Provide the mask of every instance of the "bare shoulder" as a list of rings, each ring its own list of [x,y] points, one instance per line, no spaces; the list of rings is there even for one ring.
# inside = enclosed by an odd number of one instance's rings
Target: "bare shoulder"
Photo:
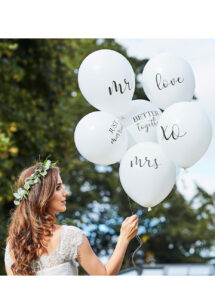
[[[84,233],[83,236],[82,242],[79,247],[79,254],[86,253],[86,252],[88,253],[92,253],[93,251],[90,244],[88,239]]]
[[[61,225],[54,225],[53,234],[52,238],[54,239],[55,238],[59,238],[61,235],[62,230],[63,232],[63,227],[65,226]]]
[[[54,231],[59,231],[63,229],[63,225],[54,225],[54,230],[52,231],[56,232]]]

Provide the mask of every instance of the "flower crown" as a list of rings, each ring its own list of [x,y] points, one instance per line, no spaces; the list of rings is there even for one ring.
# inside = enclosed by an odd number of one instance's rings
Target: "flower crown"
[[[48,170],[52,167],[56,165],[56,162],[52,163],[51,161],[47,159],[42,163],[40,163],[38,167],[35,170],[33,174],[26,178],[24,182],[24,186],[19,188],[17,192],[13,194],[15,198],[14,203],[15,205],[19,205],[20,201],[23,199],[27,199],[29,192],[30,188],[35,184],[39,183],[42,184],[41,178],[46,176]]]

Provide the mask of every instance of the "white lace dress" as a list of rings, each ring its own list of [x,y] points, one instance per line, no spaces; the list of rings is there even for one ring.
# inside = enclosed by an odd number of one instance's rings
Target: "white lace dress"
[[[84,232],[78,228],[73,226],[62,226],[60,237],[60,241],[55,251],[54,251],[47,255],[43,254],[39,259],[35,261],[34,266],[34,270],[36,275],[78,275],[78,271],[75,259],[76,260],[78,252],[78,247],[82,244],[83,240],[83,236]],[[5,263],[8,267],[12,267],[13,261],[10,255],[9,246],[9,242],[6,247],[5,254]]]

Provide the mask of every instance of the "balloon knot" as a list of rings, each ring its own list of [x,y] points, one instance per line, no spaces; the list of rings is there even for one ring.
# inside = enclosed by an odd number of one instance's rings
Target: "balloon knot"
[[[152,210],[150,206],[148,209],[148,213],[149,212]]]

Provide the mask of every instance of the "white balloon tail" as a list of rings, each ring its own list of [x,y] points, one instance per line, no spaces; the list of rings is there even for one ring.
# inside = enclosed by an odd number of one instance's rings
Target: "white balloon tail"
[[[182,174],[188,174],[189,173],[188,168],[183,168],[184,173]]]
[[[149,212],[152,210],[150,206],[148,209],[148,213]]]

